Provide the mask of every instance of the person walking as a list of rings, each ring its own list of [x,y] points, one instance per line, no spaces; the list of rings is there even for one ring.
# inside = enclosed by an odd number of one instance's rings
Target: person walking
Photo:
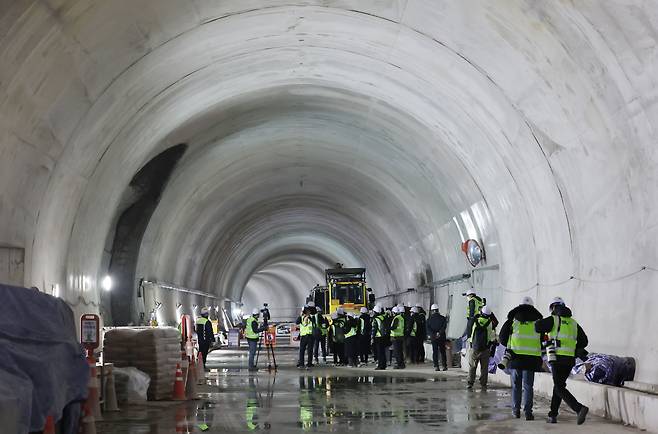
[[[588,343],[588,339],[583,329],[572,316],[572,312],[565,304],[564,300],[556,296],[548,307],[552,315],[535,322],[535,332],[548,335],[548,344],[546,348],[548,361],[550,366],[554,385],[550,408],[547,423],[557,423],[557,418],[560,405],[563,400],[577,415],[577,424],[581,425],[585,422],[589,409],[578,401],[567,389],[566,382],[575,363],[575,356],[578,351],[584,350]]]
[[[254,363],[254,359],[256,354],[260,333],[267,329],[267,321],[264,321],[263,325],[259,327],[259,323],[258,321],[260,314],[260,310],[256,308],[252,310],[252,315],[246,319],[245,328],[245,336],[247,340],[249,350],[248,361],[248,367],[249,371],[256,371],[257,369]]]
[[[440,314],[438,304],[432,304],[430,308],[430,314],[427,320],[426,328],[432,347],[432,358],[434,367],[436,371],[440,371],[439,360],[439,354],[441,358],[441,364],[443,367],[443,371],[447,371],[448,367],[446,352],[446,335],[447,321],[446,317]]]
[[[372,320],[366,307],[362,307],[360,310],[359,325],[359,337],[358,350],[360,361],[363,364],[367,365],[371,348]]]
[[[309,368],[313,367],[313,347],[314,339],[313,335],[314,321],[313,316],[315,312],[314,307],[309,305],[304,307],[301,314],[296,320],[296,324],[300,325],[300,342],[299,357],[297,365],[298,368],[304,368],[304,357],[307,353],[307,362],[306,367]]]
[[[209,311],[207,307],[203,307],[200,311],[200,315],[196,320],[196,329],[199,351],[202,355],[203,365],[205,370],[208,352],[215,339],[211,321],[209,319]]]
[[[515,418],[520,418],[521,405],[523,400],[523,409],[526,420],[534,420],[533,409],[533,389],[535,373],[542,371],[541,344],[541,335],[535,331],[535,322],[543,318],[541,313],[534,307],[532,297],[523,297],[521,304],[514,308],[508,313],[506,321],[501,328],[499,335],[499,342],[505,346],[509,361],[507,367],[511,370],[512,392],[512,410]]]
[[[372,323],[372,333],[374,345],[374,351],[376,356],[377,364],[376,370],[385,370],[387,365],[386,346],[386,340],[389,334],[386,325],[386,319],[381,306],[377,305],[374,308],[375,316]]]
[[[482,391],[487,391],[488,375],[488,366],[490,355],[490,348],[495,339],[495,332],[493,324],[493,313],[488,306],[484,305],[480,313],[475,315],[473,319],[473,325],[469,337],[469,364],[468,389],[472,389],[475,381],[477,366],[480,365],[480,383]]]
[[[394,369],[404,369],[406,366],[404,355],[405,327],[404,308],[396,306],[393,310],[395,316],[392,321],[390,334],[393,345],[395,360],[396,361]]]

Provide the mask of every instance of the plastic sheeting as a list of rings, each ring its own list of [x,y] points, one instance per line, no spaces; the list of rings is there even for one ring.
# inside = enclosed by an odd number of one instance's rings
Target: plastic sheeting
[[[588,356],[587,361],[577,364],[574,369],[580,370],[584,369],[585,373],[585,379],[591,382],[616,386],[623,386],[625,381],[632,381],[635,373],[635,360],[630,357],[622,357],[611,355],[593,353]]]
[[[59,418],[67,404],[86,399],[89,369],[81,347],[78,342],[72,310],[61,300],[30,289],[0,285],[0,349],[0,409],[12,408],[13,412],[0,411],[0,424],[3,428],[16,426],[12,433],[22,434],[43,429],[47,415],[51,414]]]

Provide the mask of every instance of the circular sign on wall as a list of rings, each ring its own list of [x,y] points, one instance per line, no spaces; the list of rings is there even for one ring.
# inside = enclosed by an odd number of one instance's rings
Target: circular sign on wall
[[[480,244],[475,239],[470,239],[465,241],[462,245],[462,250],[465,254],[470,264],[475,268],[484,258],[484,251]]]

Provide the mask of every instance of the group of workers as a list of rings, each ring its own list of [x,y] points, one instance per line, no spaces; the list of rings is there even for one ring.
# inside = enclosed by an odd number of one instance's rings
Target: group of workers
[[[393,369],[404,369],[407,363],[424,363],[425,359],[424,343],[428,336],[432,342],[434,368],[439,371],[439,354],[444,371],[448,367],[445,348],[447,319],[439,313],[438,305],[431,305],[431,316],[427,317],[422,306],[399,305],[385,309],[376,304],[370,312],[365,306],[361,308],[359,314],[347,312],[340,306],[329,320],[322,314],[322,309],[309,302],[303,309],[296,322],[300,328],[300,347],[297,367],[311,368],[318,363],[321,349],[323,362],[327,362],[328,349],[333,356],[333,365],[358,367],[368,364],[371,355],[377,363],[376,370],[382,370],[396,362]]]
[[[564,401],[577,415],[577,421],[579,425],[585,422],[589,409],[578,401],[567,389],[566,382],[575,363],[576,357],[586,360],[588,339],[584,331],[572,316],[572,312],[561,297],[555,297],[549,305],[550,315],[545,318],[534,306],[533,300],[529,297],[524,297],[520,305],[510,310],[497,338],[495,332],[499,321],[483,299],[477,296],[472,289],[463,294],[468,297],[467,316],[468,359],[469,363],[468,388],[472,389],[475,381],[477,365],[480,365],[480,384],[483,390],[487,388],[489,361],[499,342],[507,349],[499,366],[510,370],[512,382],[512,410],[515,418],[520,418],[522,404],[526,420],[534,420],[533,409],[533,391],[535,372],[544,371],[543,351],[546,355],[548,368],[551,372],[554,386],[547,423],[556,423],[560,404]]]

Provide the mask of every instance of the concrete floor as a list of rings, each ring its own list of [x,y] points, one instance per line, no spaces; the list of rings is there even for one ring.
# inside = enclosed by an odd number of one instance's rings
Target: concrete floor
[[[105,415],[105,420],[96,425],[99,434],[147,434],[174,433],[177,418],[185,420],[186,432],[201,433],[200,424],[208,425],[207,433],[234,433],[268,429],[275,433],[290,433],[307,431],[324,432],[420,433],[425,432],[496,433],[574,432],[602,434],[639,431],[592,416],[585,425],[577,427],[574,414],[564,410],[558,425],[547,425],[544,420],[549,402],[543,399],[536,400],[536,422],[512,419],[509,405],[510,389],[492,387],[486,392],[466,390],[465,376],[460,372],[436,373],[425,366],[401,371],[374,372],[373,367],[354,369],[323,367],[300,371],[294,367],[295,353],[290,350],[278,350],[279,371],[270,375],[265,369],[251,376],[246,369],[246,351],[216,351],[209,356],[208,385],[200,387],[199,400],[184,403],[152,402],[142,405],[123,406],[122,412]]]

